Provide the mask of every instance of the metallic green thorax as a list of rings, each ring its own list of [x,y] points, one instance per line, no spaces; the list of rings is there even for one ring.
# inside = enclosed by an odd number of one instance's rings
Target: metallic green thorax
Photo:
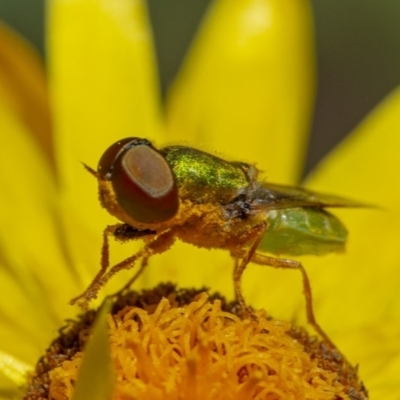
[[[222,204],[226,204],[230,202],[240,194],[244,192],[250,183],[245,168],[246,164],[231,163],[215,156],[193,148],[182,146],[171,146],[160,150],[167,161],[176,177],[181,197],[201,203],[214,202]]]

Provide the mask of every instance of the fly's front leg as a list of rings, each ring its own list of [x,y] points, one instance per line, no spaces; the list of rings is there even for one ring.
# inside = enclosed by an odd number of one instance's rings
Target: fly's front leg
[[[160,234],[154,238],[148,241],[146,245],[134,255],[126,259],[115,265],[106,273],[100,278],[98,283],[99,287],[104,286],[114,275],[120,271],[125,269],[127,270],[132,268],[138,259],[143,259],[142,264],[140,269],[136,275],[124,286],[123,290],[135,281],[143,271],[147,265],[147,261],[150,256],[155,254],[159,254],[164,252],[170,248],[173,243],[175,239],[175,234],[173,230],[169,230]],[[95,294],[97,295],[98,288]]]
[[[122,288],[118,293],[122,293],[129,289],[136,281],[142,274],[148,265],[149,254],[148,256],[144,256],[141,261],[139,270],[136,273]]]
[[[101,267],[97,274],[90,284],[85,290],[84,292],[70,301],[70,305],[75,305],[78,301],[85,310],[88,304],[92,298],[95,298],[95,294],[93,297],[93,290],[96,294],[99,289],[99,282],[101,278],[106,272],[109,265],[109,236],[114,237],[114,232],[124,224],[116,224],[114,225],[110,225],[105,228],[103,232],[103,241],[101,253]],[[97,290],[93,289],[97,288]]]
[[[116,292],[110,295],[106,296],[106,299],[110,299],[114,298],[119,295],[123,295],[134,283],[141,275],[146,268],[148,264],[148,260],[149,256],[143,256],[140,266],[139,270],[136,273],[123,287]]]
[[[127,224],[114,224],[106,227],[103,232],[103,241],[101,253],[101,267],[93,280],[83,293],[71,300],[69,304],[73,305],[79,302],[82,308],[87,309],[88,304],[91,300],[96,298],[98,292],[101,288],[109,280],[109,276],[106,280],[105,278],[116,266],[114,267],[107,273],[109,266],[109,238],[111,237],[118,241],[123,242],[137,239],[146,236],[155,234],[156,232],[148,229],[144,230],[139,230]],[[133,267],[134,261],[144,255],[140,252],[129,258]],[[139,272],[145,268],[143,267]]]

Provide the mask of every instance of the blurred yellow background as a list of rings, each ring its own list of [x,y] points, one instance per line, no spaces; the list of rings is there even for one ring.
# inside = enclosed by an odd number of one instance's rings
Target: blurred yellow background
[[[318,63],[318,89],[314,121],[305,173],[309,170],[342,138],[351,131],[364,116],[400,82],[400,2],[389,0],[312,0],[314,12]],[[185,51],[210,0],[148,0],[157,46],[161,84],[164,91],[175,76]],[[43,42],[44,0],[0,0],[0,19],[8,23],[33,43],[44,57],[45,53]]]

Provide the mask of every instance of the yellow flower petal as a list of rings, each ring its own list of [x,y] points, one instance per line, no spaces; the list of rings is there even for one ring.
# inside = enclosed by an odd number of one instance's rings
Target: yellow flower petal
[[[26,377],[28,373],[32,371],[32,366],[29,365],[1,351],[0,352],[0,370],[6,377],[17,385],[21,387],[26,383]]]
[[[93,179],[82,169],[81,161],[95,168],[100,155],[113,141],[128,136],[139,136],[156,137],[160,132],[158,108],[158,87],[156,81],[155,63],[151,43],[151,36],[147,25],[146,12],[143,0],[50,0],[49,4],[48,17],[48,45],[50,64],[50,81],[54,104],[57,155],[59,162],[62,186],[75,211],[83,220],[85,224],[96,229],[105,221],[93,194],[94,186],[89,186]],[[84,247],[78,243],[77,247],[84,252]]]
[[[319,270],[315,272],[316,290],[321,323],[346,333],[357,330],[359,343],[366,337],[366,353],[375,353],[373,357],[355,358],[358,346],[352,346],[350,341],[343,340],[343,351],[366,368],[365,373],[361,372],[371,393],[371,398],[399,399],[398,378],[400,371],[400,350],[398,344],[400,320],[400,259],[398,248],[400,241],[400,194],[398,174],[400,167],[400,87],[395,92],[384,101],[329,158],[328,157],[311,177],[310,184],[318,189],[329,190],[379,206],[381,209],[344,210],[338,213],[349,229],[349,241],[346,253],[335,265],[327,264],[324,277],[324,271]],[[385,387],[397,389],[389,396],[379,395]],[[370,335],[372,325],[376,334]]]
[[[51,302],[51,292],[43,290],[43,282],[38,282],[38,277],[35,273],[35,269],[39,269],[37,265],[28,265],[25,257],[23,261],[16,260],[11,267],[3,262],[1,266],[0,278],[2,283],[2,296],[7,300],[0,303],[0,318],[2,322],[0,329],[0,350],[31,364],[35,363],[43,350],[51,340],[55,330],[63,320],[55,314],[56,312]],[[1,372],[4,366],[0,366]]]
[[[56,208],[56,194],[54,178],[51,173],[49,160],[53,157],[51,140],[49,107],[43,66],[34,50],[18,36],[4,26],[0,24],[0,131],[3,135],[0,151],[0,159],[2,195],[0,199],[0,216],[2,221],[0,235],[0,280],[2,284],[2,295],[5,300],[0,305],[0,334],[1,350],[24,361],[33,363],[52,337],[54,329],[62,322],[60,315],[67,316],[66,307],[67,295],[59,290],[61,286],[71,293],[74,279],[66,267],[66,261],[59,245],[59,232],[54,223],[54,215]],[[0,370],[8,374],[7,365],[2,363]],[[50,281],[48,277],[55,273],[55,278]],[[49,159],[44,159],[45,153]]]
[[[17,395],[19,395],[20,397],[21,392],[16,386],[15,384],[11,382],[8,378],[4,377],[0,372],[0,386],[1,390],[0,395],[0,400],[3,400],[18,399]]]
[[[334,333],[343,330],[352,330],[369,321],[375,321],[384,315],[398,318],[400,314],[400,300],[397,294],[400,289],[400,278],[399,257],[396,252],[400,237],[398,226],[400,226],[400,192],[397,186],[400,157],[400,138],[398,131],[400,124],[400,89],[373,112],[348,139],[323,161],[308,181],[308,185],[314,189],[329,193],[333,193],[382,207],[384,209],[354,209],[332,210],[345,224],[349,231],[348,245],[345,253],[319,257],[311,257],[303,258],[303,262],[310,276],[318,321],[334,338]],[[251,304],[267,307],[273,303],[272,315],[282,318],[290,317],[290,310],[293,315],[300,313],[304,316],[300,275],[290,272],[261,270],[258,266],[247,269],[244,279]],[[260,289],[260,282],[265,282],[265,288]],[[298,304],[298,310],[293,309],[293,304]]]
[[[372,320],[368,323],[350,331],[339,333],[338,340],[344,344],[343,349],[351,352],[353,358],[360,366],[360,375],[363,379],[370,394],[371,399],[397,400],[400,398],[399,376],[400,368],[400,324],[398,319],[385,318],[384,321],[376,321]]]
[[[112,367],[111,351],[108,339],[107,330],[107,319],[110,308],[110,304],[105,304],[99,313],[93,328],[92,336],[85,351],[75,388],[73,400],[85,400],[89,399],[104,400],[110,399],[113,387],[114,379]]]
[[[310,185],[321,190],[339,193],[345,196],[379,206],[382,209],[352,209],[335,211],[349,228],[349,240],[346,253],[334,267],[334,271],[329,271],[329,279],[324,280],[325,285],[340,288],[335,296],[324,297],[321,301],[321,313],[328,315],[337,314],[349,329],[366,321],[373,321],[383,316],[400,318],[400,274],[398,248],[400,240],[400,194],[398,174],[400,169],[400,137],[398,133],[400,126],[400,87],[368,117],[345,142],[336,149],[318,168],[309,181]]]
[[[48,100],[48,96],[43,65],[39,57],[30,45],[19,36],[4,25],[0,23],[0,86],[14,112],[18,115],[20,119],[39,142],[49,159],[54,162],[52,145],[50,113]]]
[[[61,319],[71,314],[71,307],[66,306],[76,279],[72,271],[67,268],[67,261],[60,245],[60,233],[54,219],[57,207],[55,185],[49,168],[32,137],[23,124],[13,113],[0,91],[0,132],[8,136],[3,138],[0,148],[0,168],[2,172],[0,178],[2,194],[0,198],[0,217],[1,221],[0,240],[0,280],[2,284],[2,297],[7,300],[0,303],[0,327],[1,349],[28,362],[32,362],[51,338],[53,329],[61,324]],[[28,334],[30,341],[24,340]],[[11,331],[13,335],[10,340]]]
[[[182,69],[177,81],[170,94],[167,105],[168,132],[171,140],[192,141],[197,145],[201,144],[208,149],[216,150],[235,159],[256,162],[259,168],[265,171],[271,180],[283,182],[292,182],[300,176],[306,136],[309,126],[314,84],[313,80],[314,66],[310,12],[308,2],[304,0],[287,1],[275,0],[220,0],[214,2],[213,8],[207,17]]]

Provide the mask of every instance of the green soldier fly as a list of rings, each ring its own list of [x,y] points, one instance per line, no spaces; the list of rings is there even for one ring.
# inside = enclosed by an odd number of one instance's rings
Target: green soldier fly
[[[237,299],[245,315],[252,315],[243,297],[241,287],[241,277],[249,262],[276,268],[297,269],[302,275],[308,321],[329,345],[334,346],[314,318],[310,283],[303,265],[298,261],[279,257],[329,253],[343,250],[347,237],[347,230],[335,216],[326,211],[326,207],[349,207],[359,205],[338,197],[316,193],[306,189],[269,183],[259,178],[259,172],[255,166],[242,162],[225,160],[203,151],[188,146],[171,146],[157,149],[146,139],[132,137],[120,140],[109,147],[101,157],[96,171],[86,166],[87,170],[96,177],[99,187],[99,198],[102,206],[121,222],[105,228],[100,270],[88,288],[79,296],[72,300],[71,304],[78,302],[85,308],[110,278],[120,270],[132,268],[138,260],[142,261],[140,271],[144,269],[150,256],[167,251],[176,239],[204,248],[228,250],[235,260],[234,285]],[[143,240],[145,246],[134,255],[111,267],[109,263],[109,237],[120,241]]]

